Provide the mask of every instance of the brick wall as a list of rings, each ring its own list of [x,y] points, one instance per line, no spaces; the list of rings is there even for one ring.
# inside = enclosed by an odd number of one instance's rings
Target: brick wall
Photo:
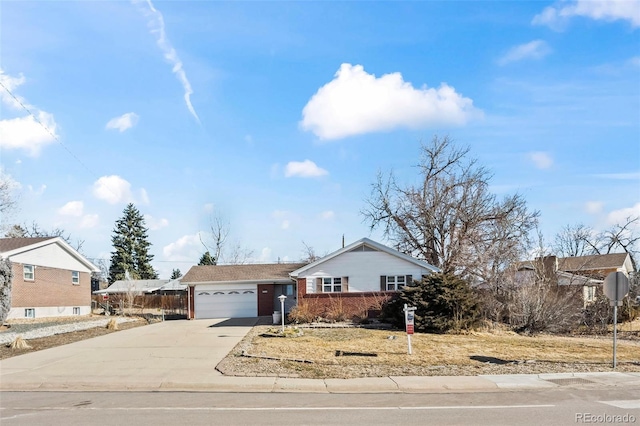
[[[398,292],[367,292],[306,294],[300,291],[300,286],[299,284],[298,297],[298,301],[312,305],[312,310],[319,313],[320,316],[328,319],[345,318],[343,319],[372,318],[377,317],[385,304],[390,300],[398,296]]]
[[[74,306],[91,306],[91,277],[89,272],[79,272],[79,285],[73,285],[72,280],[72,271],[68,270],[35,266],[33,281],[24,281],[23,264],[13,262],[12,302],[11,307],[51,307]]]

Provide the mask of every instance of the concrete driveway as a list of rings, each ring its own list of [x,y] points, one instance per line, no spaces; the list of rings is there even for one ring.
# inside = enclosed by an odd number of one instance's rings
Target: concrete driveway
[[[10,358],[0,361],[0,390],[50,389],[85,389],[98,390],[121,389],[156,389],[182,383],[210,383],[224,378],[214,367],[234,348],[257,322],[257,318],[240,319],[184,320],[162,322],[110,334],[62,346]]]

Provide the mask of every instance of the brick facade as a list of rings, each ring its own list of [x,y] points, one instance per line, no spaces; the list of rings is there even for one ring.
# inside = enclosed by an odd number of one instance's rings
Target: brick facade
[[[353,319],[374,318],[378,316],[386,303],[390,300],[396,297],[400,293],[393,291],[386,291],[384,292],[368,292],[334,293],[305,294],[301,296],[299,291],[298,302],[302,301],[312,306],[311,310],[318,313],[319,316],[329,319],[343,318],[344,319]]]
[[[91,306],[91,274],[87,272],[79,272],[79,284],[72,284],[72,271],[61,269],[39,266],[35,266],[34,273],[34,280],[24,280],[23,264],[13,262],[12,304],[12,308],[25,307],[40,307]]]

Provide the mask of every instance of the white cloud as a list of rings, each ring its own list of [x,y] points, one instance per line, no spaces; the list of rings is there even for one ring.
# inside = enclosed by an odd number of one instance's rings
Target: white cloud
[[[163,218],[159,219],[155,219],[153,216],[145,214],[144,216],[145,222],[145,223],[150,230],[157,230],[165,227],[169,225],[169,221],[167,219]]]
[[[532,24],[537,25],[546,25],[555,29],[561,29],[564,23],[572,17],[576,16],[590,18],[594,20],[613,21],[619,20],[628,21],[634,27],[640,27],[640,0],[575,0],[577,1],[561,2],[553,6],[546,7],[542,12],[533,18]]]
[[[82,201],[71,201],[67,202],[62,208],[58,209],[58,213],[65,216],[82,217],[83,213],[84,206]]]
[[[32,195],[38,196],[43,195],[47,187],[45,184],[43,184],[37,189],[35,189],[32,185],[28,185],[27,187],[29,191]]]
[[[284,172],[286,177],[301,177],[305,178],[314,177],[318,177],[323,176],[328,174],[328,171],[319,167],[312,161],[307,159],[301,162],[292,161],[287,164]]]
[[[148,25],[152,34],[156,37],[157,44],[162,51],[165,59],[172,65],[172,71],[183,86],[184,92],[184,99],[188,109],[195,119],[200,122],[199,118],[191,102],[190,97],[193,93],[190,83],[183,68],[183,64],[178,56],[176,51],[166,36],[165,25],[163,15],[156,9],[150,0],[145,0],[149,10],[142,9],[145,15],[148,19]],[[142,3],[142,1],[134,0],[133,3]]]
[[[271,260],[272,251],[271,248],[267,247],[264,247],[261,251],[261,253],[258,259],[259,262],[267,262]]]
[[[312,132],[321,139],[337,139],[349,136],[374,132],[391,130],[395,128],[421,128],[431,125],[463,125],[473,117],[482,113],[473,107],[473,101],[458,94],[455,89],[444,83],[437,89],[424,86],[415,89],[410,82],[405,82],[399,72],[384,75],[378,78],[374,75],[366,73],[363,66],[344,63],[337,72],[334,79],[319,89],[312,97],[303,109],[303,118],[300,124],[302,129]]]
[[[626,218],[640,216],[640,201],[634,205],[630,207],[617,210],[610,212],[607,217],[607,222],[610,224],[615,224],[622,223],[626,222]],[[640,229],[640,222],[636,226]]]
[[[80,228],[86,229],[89,228],[93,228],[97,226],[99,222],[99,216],[96,214],[88,214],[84,216],[83,217],[80,223]]]
[[[335,213],[333,211],[329,210],[330,211],[325,211],[320,214],[321,219],[326,220],[330,220],[334,218],[335,217]]]
[[[599,174],[593,175],[596,177],[608,179],[621,180],[640,180],[640,172],[629,172],[627,173],[617,173]]]
[[[54,119],[53,115],[30,104],[23,98],[15,93],[16,89],[25,82],[24,76],[14,77],[7,75],[0,67],[0,82],[6,89],[0,89],[0,99],[1,103],[21,113],[29,114],[24,108],[30,110],[33,115],[25,115],[13,118],[0,120],[0,149],[24,149],[32,156],[37,156],[43,147],[56,141],[58,135],[56,134],[57,124]]]
[[[550,168],[553,164],[553,158],[548,153],[544,152],[531,152],[527,154],[529,159],[531,160],[538,169],[546,169]]]
[[[139,192],[140,192],[140,202],[143,204],[148,205],[150,202],[150,200],[147,192],[145,188],[141,188]]]
[[[136,125],[139,119],[139,116],[133,112],[129,112],[122,115],[123,116],[116,117],[110,120],[106,125],[105,129],[114,129],[123,132],[128,129]]]
[[[287,211],[281,210],[274,210],[271,215],[273,219],[279,221],[279,225],[281,229],[286,230],[290,228],[292,222],[291,222],[294,217],[294,215]]]
[[[585,204],[585,208],[588,213],[592,214],[596,214],[601,213],[604,207],[604,203],[599,201],[590,201]]]
[[[174,261],[187,260],[194,261],[195,265],[202,254],[202,245],[200,239],[199,233],[192,235],[186,235],[171,243],[163,247],[163,254],[166,260]]]
[[[134,202],[131,191],[131,184],[127,181],[119,176],[115,175],[111,175],[109,176],[103,176],[96,181],[93,186],[93,193],[96,198],[104,200],[111,204]]]
[[[503,57],[498,60],[498,64],[502,65],[527,59],[540,59],[549,54],[551,50],[547,43],[542,40],[534,40],[534,41],[516,46],[509,50]]]

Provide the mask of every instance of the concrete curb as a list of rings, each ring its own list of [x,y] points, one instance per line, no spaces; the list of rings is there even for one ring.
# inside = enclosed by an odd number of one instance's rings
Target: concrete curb
[[[640,373],[613,373],[568,373],[531,375],[433,376],[424,377],[410,376],[399,376],[376,378],[342,379],[309,379],[266,377],[207,377],[200,381],[185,382],[156,380],[141,380],[126,382],[106,382],[97,381],[93,378],[70,382],[66,379],[49,377],[46,381],[20,380],[13,380],[9,383],[3,381],[0,385],[0,391],[159,391],[204,392],[265,393],[412,393],[442,393],[487,392],[557,388],[562,387],[640,387]],[[582,379],[591,383],[577,383],[561,385],[548,380]]]

